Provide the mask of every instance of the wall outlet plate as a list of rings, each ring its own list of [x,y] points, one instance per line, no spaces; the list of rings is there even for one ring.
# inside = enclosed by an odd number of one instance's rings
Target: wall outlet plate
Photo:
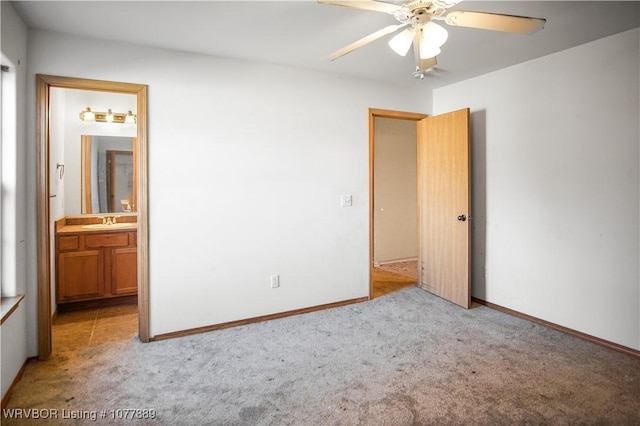
[[[351,207],[353,199],[352,200],[352,195],[342,195],[341,198],[341,206],[344,207]]]

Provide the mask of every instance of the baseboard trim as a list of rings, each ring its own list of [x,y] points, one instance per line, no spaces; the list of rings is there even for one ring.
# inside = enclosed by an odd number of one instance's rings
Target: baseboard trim
[[[640,358],[640,351],[578,331],[544,320],[489,302],[478,298],[472,297],[472,301],[490,308],[513,316],[518,317],[543,326],[559,331],[578,338],[607,348],[636,358]]]
[[[17,384],[21,379],[24,373],[27,364],[34,361],[37,361],[38,357],[30,357],[25,360],[22,366],[13,380],[6,393],[2,398],[0,408],[4,410],[8,403],[11,395],[14,389]]]
[[[292,316],[302,314],[359,303],[370,300],[369,297],[363,297],[361,298],[351,299],[339,302],[321,305],[279,313],[223,323],[168,333],[161,334],[150,338],[150,341],[157,341],[197,334],[228,328],[234,327]]]

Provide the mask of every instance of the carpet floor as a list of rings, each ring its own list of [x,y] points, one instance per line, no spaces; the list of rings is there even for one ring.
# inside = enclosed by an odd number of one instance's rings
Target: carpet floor
[[[368,302],[275,320],[142,345],[136,338],[122,342],[56,354],[50,361],[30,363],[12,395],[4,414],[31,408],[58,410],[58,419],[42,419],[36,424],[93,424],[97,423],[179,425],[409,425],[421,424],[484,425],[636,425],[640,423],[640,360],[482,306],[467,311],[413,286]],[[2,424],[29,424],[29,421],[4,418]],[[125,416],[156,417],[152,419],[123,420]],[[64,414],[83,418],[61,418]]]

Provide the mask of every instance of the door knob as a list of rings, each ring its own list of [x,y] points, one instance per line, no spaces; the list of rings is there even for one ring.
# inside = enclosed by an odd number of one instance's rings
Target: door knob
[[[461,215],[457,217],[458,221],[462,221],[462,222],[466,221],[466,217],[465,215]]]

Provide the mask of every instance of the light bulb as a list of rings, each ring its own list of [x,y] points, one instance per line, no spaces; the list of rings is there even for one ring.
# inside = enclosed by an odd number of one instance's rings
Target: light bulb
[[[448,37],[448,33],[446,29],[441,26],[437,24],[432,22],[428,22],[423,28],[422,35],[422,39],[431,45],[439,47],[443,45],[447,41]]]
[[[136,116],[129,110],[125,118],[125,123],[130,124],[135,124],[136,122]]]
[[[105,118],[107,122],[113,122],[114,118],[113,114],[111,109],[108,109],[107,113]]]
[[[95,120],[95,116],[93,112],[91,111],[90,107],[87,107],[85,110],[80,113],[80,119],[83,121],[93,121]]]
[[[389,40],[388,44],[394,51],[396,53],[401,56],[406,56],[410,48],[413,41],[415,32],[412,28],[408,28],[403,31],[399,33],[390,40]]]

